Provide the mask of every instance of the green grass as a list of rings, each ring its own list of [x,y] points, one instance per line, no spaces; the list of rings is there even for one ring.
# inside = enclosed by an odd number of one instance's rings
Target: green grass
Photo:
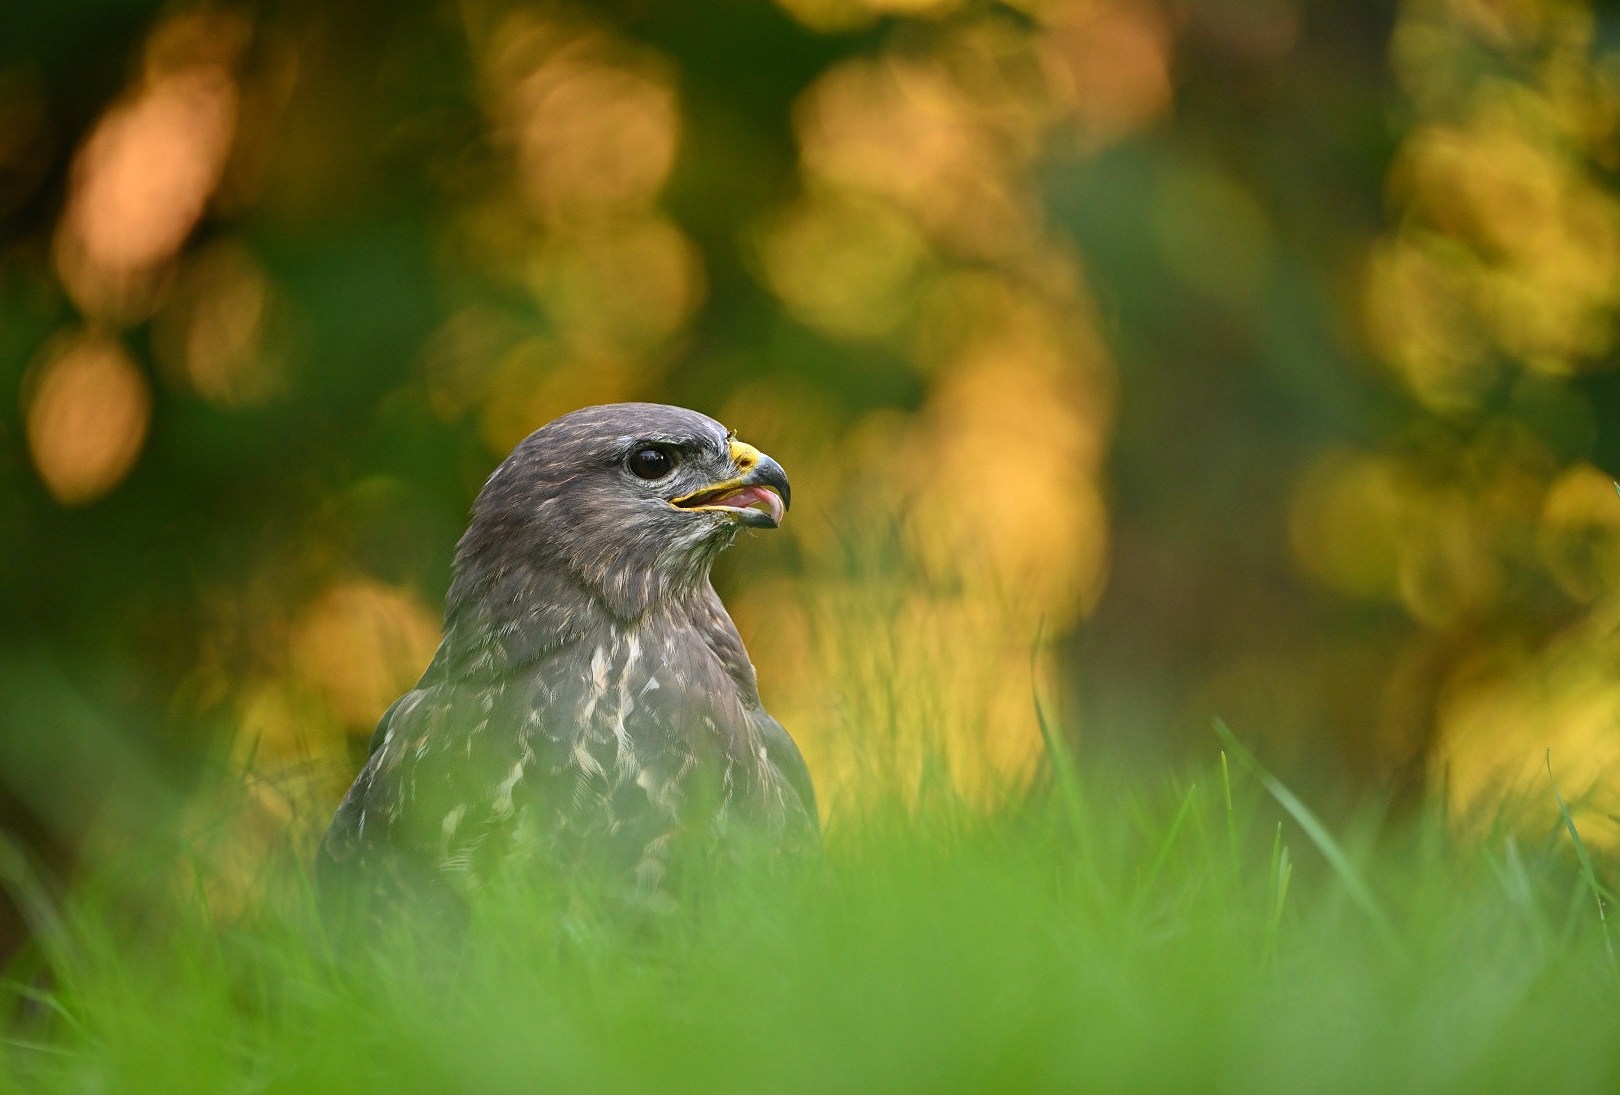
[[[717,881],[699,906],[650,928],[621,929],[510,894],[479,907],[469,943],[453,954],[404,938],[335,945],[318,929],[293,874],[259,914],[216,923],[197,899],[171,898],[134,922],[104,890],[54,907],[31,895],[46,930],[42,948],[16,971],[3,1076],[27,1091],[667,1091],[1022,1090],[1440,1091],[1620,1089],[1620,985],[1602,919],[1604,861],[1571,841],[1576,829],[1463,841],[1431,821],[1324,824],[1231,741],[1209,772],[1148,789],[1123,779],[1073,778],[986,816],[940,793],[909,810],[832,825],[824,855],[802,872]],[[28,889],[23,870],[11,864],[10,883]]]

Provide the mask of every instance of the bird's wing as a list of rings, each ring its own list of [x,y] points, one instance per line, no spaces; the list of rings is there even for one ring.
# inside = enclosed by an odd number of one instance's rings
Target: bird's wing
[[[798,799],[798,805],[802,808],[807,825],[812,832],[819,832],[818,806],[809,770],[798,747],[786,730],[770,715],[762,709],[758,713],[757,723],[768,761],[785,780]]]
[[[418,684],[387,709],[369,740],[367,761],[338,808],[322,844],[318,861],[322,869],[364,858],[368,848],[396,856],[403,849],[428,859],[437,839],[433,832],[401,832],[402,827],[423,830],[418,818],[431,815],[438,832],[464,830],[460,823],[480,802],[499,802],[500,787],[522,746],[544,748],[547,740],[530,721],[535,699],[512,681],[539,678],[581,638],[586,615],[560,611],[524,620],[524,626],[501,626],[485,612],[447,617],[445,635]],[[445,823],[457,806],[466,806],[455,825]],[[516,600],[516,594],[496,601]]]
[[[520,799],[534,788],[536,778],[556,769],[567,743],[525,723],[536,713],[523,681],[492,677],[473,681],[426,680],[391,706],[378,726],[369,758],[340,805],[322,843],[317,872],[367,876],[379,870],[420,873],[471,868],[473,857],[501,855],[502,823],[514,813]]]
[[[385,712],[381,718],[370,739],[367,748],[367,755],[368,759],[381,747],[387,735],[387,731],[399,707],[409,699],[419,694],[422,690],[422,686],[418,684],[418,688],[399,697]]]
[[[400,797],[390,787],[398,761],[389,762],[387,747],[391,741],[418,736],[414,731],[433,721],[434,710],[448,699],[438,694],[441,686],[417,687],[398,698],[385,712],[371,738],[366,762],[341,802],[322,842],[317,863],[318,872],[324,874],[334,866],[358,866],[365,858],[367,848],[384,844],[395,820],[388,800]]]

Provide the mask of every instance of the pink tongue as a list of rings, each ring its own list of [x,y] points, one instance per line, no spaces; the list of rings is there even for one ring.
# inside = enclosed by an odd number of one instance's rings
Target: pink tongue
[[[785,512],[785,508],[780,498],[775,492],[760,487],[748,486],[726,494],[712,500],[709,505],[741,509],[757,509],[769,514],[775,524],[780,525]]]

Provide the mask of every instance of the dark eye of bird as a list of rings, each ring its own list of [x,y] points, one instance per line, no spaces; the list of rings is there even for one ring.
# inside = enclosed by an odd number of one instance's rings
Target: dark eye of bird
[[[674,469],[675,459],[667,450],[651,446],[643,446],[633,451],[628,458],[627,464],[630,471],[639,478],[650,480],[662,478]]]

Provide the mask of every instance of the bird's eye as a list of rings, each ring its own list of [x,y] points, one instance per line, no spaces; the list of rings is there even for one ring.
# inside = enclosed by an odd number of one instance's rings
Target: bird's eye
[[[674,469],[675,460],[671,453],[664,449],[652,446],[644,446],[634,450],[628,458],[627,465],[630,471],[639,478],[646,480],[654,480],[666,476]]]

